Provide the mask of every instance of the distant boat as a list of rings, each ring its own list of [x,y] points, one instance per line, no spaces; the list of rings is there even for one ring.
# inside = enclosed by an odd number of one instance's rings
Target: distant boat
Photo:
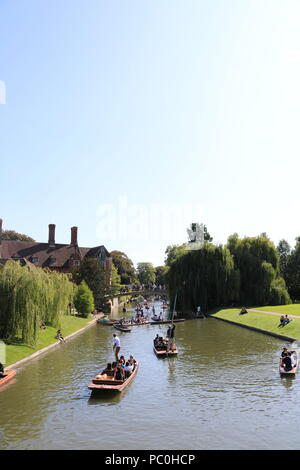
[[[2,378],[0,378],[0,386],[3,385],[12,379],[16,375],[16,371],[14,370],[4,370],[4,377]]]
[[[279,367],[279,371],[281,375],[294,375],[297,373],[298,367],[298,363],[297,354],[294,350],[291,355],[292,363],[295,366],[291,369],[290,370],[286,370],[281,364],[282,364],[281,360],[283,359],[281,358],[280,357]]]
[[[153,320],[149,323],[154,324],[170,324],[172,321],[172,320]],[[173,319],[173,323],[178,322],[183,322],[186,320],[183,318],[179,319],[175,319],[174,321]]]
[[[130,328],[127,326],[119,324],[114,324],[114,326],[113,324],[114,328],[123,332],[131,332],[131,328]]]
[[[137,361],[135,368],[131,374],[127,379],[123,380],[116,380],[112,377],[106,376],[102,378],[99,375],[93,378],[91,383],[87,386],[90,390],[101,391],[114,391],[121,392],[130,384],[137,373],[139,367],[139,363]]]
[[[115,325],[113,324],[118,323],[118,320],[112,320],[104,319],[101,319],[97,320],[97,323],[107,325]]]

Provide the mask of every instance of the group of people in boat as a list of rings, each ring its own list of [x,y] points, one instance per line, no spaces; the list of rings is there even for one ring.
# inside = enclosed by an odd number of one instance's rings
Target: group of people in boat
[[[288,318],[288,317],[287,313],[286,315],[281,315],[280,319],[280,323],[279,326],[284,327],[284,326],[292,321],[292,319]]]
[[[281,354],[280,366],[286,371],[289,371],[293,369],[297,365],[294,360],[293,355],[294,353],[295,355],[295,351],[291,350],[288,350],[285,346]]]
[[[120,356],[120,359],[111,363],[108,363],[105,369],[101,372],[102,373],[95,378],[99,379],[104,379],[110,377],[115,380],[125,380],[130,377],[130,376],[136,368],[137,362],[133,355],[129,355],[131,356],[126,361],[124,356]]]
[[[161,311],[158,317],[155,313],[154,313],[152,317],[152,320],[155,321],[161,321],[162,319],[162,313]]]
[[[161,337],[158,333],[154,339],[154,346],[157,351],[173,351],[177,348],[176,347],[174,339],[174,335],[175,325],[173,324],[168,327],[167,334],[166,338]]]

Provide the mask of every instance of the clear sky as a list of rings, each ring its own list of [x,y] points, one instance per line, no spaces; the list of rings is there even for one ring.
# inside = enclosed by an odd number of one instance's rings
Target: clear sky
[[[231,233],[253,236],[266,232],[275,243],[285,237],[293,247],[295,237],[299,235],[300,117],[300,0],[101,0],[0,0],[0,111],[0,214],[5,228],[28,234],[38,241],[48,241],[48,223],[56,223],[56,242],[69,243],[71,226],[78,226],[79,245],[88,247],[103,244],[109,249],[124,250],[134,262],[149,261],[156,265],[163,263],[166,245],[187,242],[186,228],[192,222],[205,223],[215,242],[224,244]]]

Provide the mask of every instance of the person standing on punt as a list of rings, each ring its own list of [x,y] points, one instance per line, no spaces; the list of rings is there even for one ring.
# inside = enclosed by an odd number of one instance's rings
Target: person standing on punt
[[[118,353],[119,355],[120,347],[120,340],[118,336],[114,333],[113,335],[114,339],[113,346],[113,350],[115,350],[115,355],[117,363],[119,360]]]
[[[175,325],[173,324],[171,325],[170,325],[167,331],[168,345],[168,350],[174,350],[174,335]]]
[[[281,363],[282,361],[282,366],[284,367],[285,371],[289,371],[290,370],[294,367],[291,356],[291,352],[289,352],[286,354],[288,355],[283,357]]]

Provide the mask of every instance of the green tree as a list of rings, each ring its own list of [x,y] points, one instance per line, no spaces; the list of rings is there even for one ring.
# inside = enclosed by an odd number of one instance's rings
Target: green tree
[[[281,276],[285,279],[286,279],[287,273],[287,266],[289,257],[291,253],[291,248],[289,244],[286,240],[282,239],[283,240],[280,240],[277,247],[277,251],[279,256],[279,268]]]
[[[125,284],[125,285],[133,283],[137,282],[136,281],[136,273],[134,265],[131,259],[129,259],[127,255],[123,252],[115,250],[111,252],[111,257],[112,255],[113,262],[117,269],[121,279],[121,284]]]
[[[24,241],[28,241],[35,242],[35,240],[29,236],[27,235],[16,232],[13,230],[5,230],[3,231],[2,232],[2,239],[5,240],[9,240],[16,241],[14,240]]]
[[[285,278],[288,290],[290,294],[293,299],[300,299],[300,237],[296,237],[296,244],[294,248],[288,257],[286,267],[285,274]]]
[[[0,337],[6,339],[20,338],[25,344],[35,344],[38,338],[40,320],[55,327],[59,327],[61,316],[69,313],[69,307],[73,299],[74,285],[69,279],[68,275],[27,265],[22,266],[17,262],[8,260],[0,270]]]
[[[177,304],[176,308],[182,312],[195,312],[198,305],[205,311],[220,305],[227,305],[237,300],[239,288],[239,279],[235,272],[233,259],[228,249],[221,246],[216,246],[210,243],[205,243],[201,249],[188,251],[177,258],[170,266],[167,272],[166,278],[170,294],[170,302],[173,306],[175,296],[177,293]]]
[[[167,271],[167,267],[165,266],[159,266],[155,267],[155,284],[159,286],[160,285],[165,285],[166,279],[165,281],[165,276]]]
[[[100,264],[98,260],[94,258],[84,258],[79,268],[74,269],[72,272],[73,279],[76,284],[80,284],[84,280],[87,284],[89,288],[92,292],[94,297],[94,301],[97,307],[103,304],[105,295],[110,294],[111,280],[111,271],[103,268]]]
[[[148,284],[153,284],[155,281],[155,269],[152,264],[153,263],[145,262],[139,262],[137,266],[137,270],[138,280],[139,280],[141,284],[150,285]]]
[[[187,251],[186,245],[182,244],[184,245],[170,245],[166,247],[165,254],[166,254],[165,263],[167,266],[171,266],[172,263],[177,260],[177,258],[185,254]]]
[[[77,288],[75,292],[74,299],[74,305],[76,309],[82,316],[87,317],[88,317],[90,313],[94,310],[94,300],[92,291],[89,288],[85,281],[82,281]]]
[[[121,279],[117,269],[113,263],[111,273],[111,279],[110,292],[111,294],[115,294],[120,292],[121,284]]]
[[[240,282],[239,299],[243,304],[254,305],[267,305],[273,302],[273,298],[281,298],[284,303],[290,302],[289,296],[284,284],[284,280],[280,277],[279,270],[279,255],[272,241],[264,234],[257,237],[246,237],[239,239],[237,233],[228,238],[227,247],[233,256],[235,268],[238,272]],[[276,289],[284,289],[276,294]]]

